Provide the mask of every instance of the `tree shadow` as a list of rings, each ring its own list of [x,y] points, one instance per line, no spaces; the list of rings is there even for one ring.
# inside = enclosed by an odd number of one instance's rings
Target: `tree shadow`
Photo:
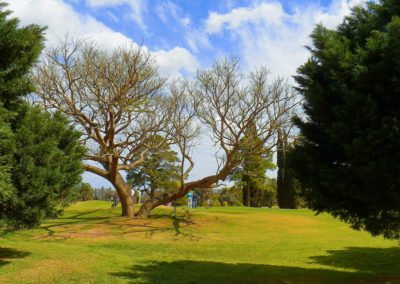
[[[118,277],[129,281],[129,283],[226,283],[376,283],[377,278],[373,275],[361,272],[348,272],[325,269],[310,269],[294,267],[270,265],[243,263],[234,264],[217,262],[203,261],[182,260],[171,262],[152,262],[141,265],[135,265],[128,271],[113,273],[109,273],[114,277]]]
[[[64,220],[72,219],[77,220],[82,220],[82,222],[84,222],[92,220],[96,221],[97,220],[101,220],[110,219],[110,215],[114,215],[119,216],[121,215],[116,214],[112,214],[114,210],[110,209],[95,209],[97,210],[86,211],[73,215],[62,215],[57,218],[57,219]],[[101,213],[105,216],[90,216],[84,217],[82,216],[93,214],[99,212]]]
[[[360,271],[377,275],[389,275],[399,277],[398,283],[400,283],[400,247],[380,248],[356,247],[349,247],[343,250],[333,250],[327,251],[329,255],[311,257],[312,262],[338,268],[351,268]]]
[[[15,249],[9,248],[4,248],[0,247],[0,268],[5,265],[10,263],[12,259],[21,258],[22,258],[27,256],[31,254],[29,252],[19,251]]]

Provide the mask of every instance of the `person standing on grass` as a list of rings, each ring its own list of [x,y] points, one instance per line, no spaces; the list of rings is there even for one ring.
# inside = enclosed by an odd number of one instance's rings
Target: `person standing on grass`
[[[198,204],[198,195],[195,191],[193,194],[192,206],[193,208],[197,208]]]
[[[134,204],[136,203],[135,192],[137,192],[133,189],[131,189],[131,198]]]
[[[188,209],[192,208],[192,201],[193,195],[192,191],[189,191],[187,195],[188,203]]]

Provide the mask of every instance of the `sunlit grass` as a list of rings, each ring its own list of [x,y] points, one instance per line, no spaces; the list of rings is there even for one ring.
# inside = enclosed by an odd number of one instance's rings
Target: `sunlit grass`
[[[156,209],[150,219],[139,220],[120,218],[120,208],[111,209],[109,202],[92,201],[74,204],[60,218],[46,222],[39,229],[0,233],[0,283],[209,283],[396,283],[400,282],[400,249],[397,242],[372,237],[367,233],[354,231],[328,215],[315,216],[310,210],[288,210],[235,207],[223,208],[195,209],[188,212],[183,208],[178,209],[177,218],[173,218],[171,208]]]

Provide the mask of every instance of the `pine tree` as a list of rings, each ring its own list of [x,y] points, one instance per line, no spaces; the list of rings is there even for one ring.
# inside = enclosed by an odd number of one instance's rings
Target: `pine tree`
[[[288,155],[293,147],[288,140],[288,133],[286,133],[284,129],[278,129],[277,148],[277,165],[278,169],[277,176],[277,199],[279,207],[282,208],[293,209],[297,208],[300,188],[299,182],[295,178],[293,170],[290,166],[288,159]]]
[[[318,25],[312,34],[313,46],[309,48],[311,55],[310,59],[298,69],[296,80],[304,97],[304,111],[307,118],[303,120],[296,119],[303,138],[293,153],[296,172],[306,188],[305,193],[309,207],[319,212],[328,212],[351,224],[354,229],[364,229],[375,235],[381,234],[388,238],[400,238],[400,232],[400,87],[400,2],[392,0],[384,0],[377,2],[371,2],[363,6],[354,8],[351,15],[335,30],[330,30]]]
[[[72,188],[80,181],[82,169],[81,161],[85,150],[79,143],[80,134],[70,126],[66,118],[59,113],[50,114],[30,105],[22,99],[34,89],[28,77],[30,70],[37,59],[43,47],[43,34],[44,28],[34,25],[20,27],[17,19],[9,18],[10,12],[4,10],[6,5],[0,2],[0,149],[0,218],[5,219],[11,228],[33,227],[38,225],[46,217],[53,217],[61,212],[62,202],[70,193]]]
[[[127,178],[129,183],[136,188],[145,193],[152,199],[163,192],[173,189],[179,188],[179,169],[177,153],[171,149],[169,145],[164,144],[158,148],[149,150],[146,160],[138,167],[129,172]],[[155,140],[162,141],[162,137],[155,136]]]
[[[253,123],[246,131],[245,136],[242,140],[241,147],[239,154],[241,157],[241,165],[235,169],[232,178],[242,188],[243,194],[243,205],[253,207],[258,207],[265,206],[265,201],[267,193],[266,191],[266,170],[275,168],[272,162],[272,154],[265,151],[264,146],[260,138],[257,136],[256,125]]]
[[[73,189],[80,181],[83,170],[81,160],[86,150],[79,143],[80,133],[69,126],[66,118],[59,113],[52,115],[37,108],[26,105],[21,105],[17,117],[13,120],[14,128],[13,138],[14,148],[11,165],[9,173],[12,186],[8,200],[1,200],[0,207],[3,207],[4,217],[11,228],[17,229],[25,227],[34,227],[40,224],[45,217],[54,217],[61,213],[62,206],[66,206],[65,201],[69,200],[69,195],[73,193]]]
[[[44,37],[43,34],[45,28],[35,25],[30,25],[23,27],[19,27],[19,20],[15,18],[9,18],[11,12],[5,9],[7,4],[0,2],[0,91],[0,101],[7,110],[14,110],[20,101],[22,97],[33,91],[33,86],[28,77],[29,72],[31,68],[36,61],[43,48]]]

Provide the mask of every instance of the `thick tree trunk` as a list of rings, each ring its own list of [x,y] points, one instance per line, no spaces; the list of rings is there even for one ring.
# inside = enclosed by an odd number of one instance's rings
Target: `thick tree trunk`
[[[209,176],[195,181],[190,182],[185,184],[184,188],[181,188],[178,192],[174,193],[165,193],[155,198],[148,200],[144,203],[142,205],[139,210],[135,215],[138,218],[147,218],[151,211],[155,208],[161,205],[164,205],[168,203],[176,200],[182,197],[187,194],[191,190],[198,188],[210,188],[216,183],[220,180],[224,180],[232,170],[236,164],[232,163],[228,163],[218,174]],[[233,155],[232,153],[229,157],[230,160]]]
[[[185,194],[181,193],[182,194],[177,193],[179,194],[164,194],[161,196],[156,198],[152,198],[143,203],[138,212],[134,215],[138,218],[147,218],[151,211],[155,208],[161,205],[164,205],[183,196]]]
[[[119,198],[121,203],[122,209],[122,217],[134,217],[133,201],[130,194],[131,189],[129,185],[123,178],[117,169],[114,163],[114,171],[111,170],[113,165],[110,161],[107,165],[107,162],[101,163],[104,168],[104,170],[92,165],[84,165],[84,169],[88,171],[98,175],[104,178],[110,182],[114,187],[117,192]]]
[[[121,203],[122,209],[122,216],[125,217],[134,217],[134,214],[133,201],[130,195],[130,187],[118,172],[115,179],[112,183],[114,186],[118,194]]]
[[[148,201],[144,202],[138,211],[135,215],[138,218],[147,218],[153,208],[155,208],[153,203],[152,200],[146,200]]]

